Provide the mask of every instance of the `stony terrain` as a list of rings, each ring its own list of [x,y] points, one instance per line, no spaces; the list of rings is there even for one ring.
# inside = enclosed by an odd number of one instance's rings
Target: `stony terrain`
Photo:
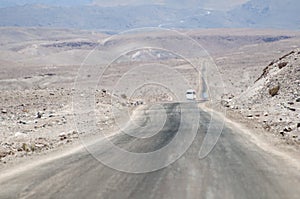
[[[0,141],[0,158],[1,162],[5,162],[13,158],[40,152],[56,148],[79,139],[80,133],[76,131],[73,119],[72,100],[73,91],[63,88],[58,89],[30,89],[23,91],[0,91],[1,108],[0,119],[0,130],[1,134]],[[110,95],[103,91],[97,91],[97,105],[96,109],[97,111],[98,125],[101,126],[101,130],[112,128],[113,122],[110,112]]]
[[[0,28],[0,70],[0,162],[4,163],[17,158],[54,149],[76,141],[85,132],[78,132],[74,124],[72,105],[74,93],[74,83],[83,60],[101,40],[109,36],[94,32],[58,29],[18,28]],[[298,135],[296,118],[299,118],[297,94],[296,76],[298,59],[297,51],[279,60],[275,60],[266,70],[265,74],[255,83],[271,60],[281,56],[295,48],[299,48],[299,32],[252,30],[222,30],[205,30],[185,31],[187,35],[198,41],[210,54],[218,67],[222,79],[216,79],[216,83],[223,82],[227,94],[235,96],[231,101],[229,106],[252,122],[258,121],[275,134],[296,139]],[[146,62],[156,63],[159,56],[159,63],[172,66],[191,81],[193,85],[197,85],[197,75],[187,62],[167,52],[142,50],[131,52],[125,56],[126,63],[120,59],[113,63],[112,68],[104,73],[104,82],[100,82],[95,92],[95,103],[97,122],[100,131],[112,132],[115,127],[114,115],[111,110],[113,104],[119,107],[129,108],[130,112],[138,104],[172,101],[176,99],[168,89],[155,84],[144,86],[136,90],[133,96],[128,96],[121,92],[116,95],[112,90],[113,83],[117,81],[124,71],[128,71],[133,63],[137,65]],[[102,46],[99,50],[139,39],[144,41],[145,35],[139,35],[117,40]],[[273,97],[268,94],[270,88],[280,83],[280,88],[277,94]],[[168,35],[157,34],[155,38],[163,41]],[[190,46],[178,46],[174,43],[174,48],[185,48],[190,51]],[[250,91],[261,85],[261,89],[254,94]],[[131,78],[139,78],[139,73],[132,73]],[[177,84],[173,79],[162,74],[164,78]],[[290,74],[294,75],[294,79],[285,77]],[[279,66],[283,62],[289,62],[284,66]],[[130,86],[133,82],[129,82],[125,86]],[[246,98],[239,98],[241,94]]]
[[[272,61],[261,71],[261,75],[256,78],[255,84],[238,96],[235,96],[231,94],[224,96],[223,105],[240,113],[245,117],[258,123],[266,130],[277,136],[300,143],[300,63],[300,49],[295,49],[287,53],[279,58]]]

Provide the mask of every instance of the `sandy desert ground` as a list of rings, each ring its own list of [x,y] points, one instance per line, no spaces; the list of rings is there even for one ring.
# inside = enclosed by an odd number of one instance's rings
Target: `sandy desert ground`
[[[142,43],[161,42],[171,38],[175,40],[173,48],[174,52],[178,49],[188,52],[194,50],[189,46],[176,46],[177,37],[158,32],[148,35],[144,33],[131,34],[110,39],[108,43],[102,41],[110,36],[95,32],[57,29],[21,28],[0,28],[0,99],[1,103],[0,124],[0,163],[3,164],[22,157],[59,148],[69,143],[77,142],[82,135],[90,133],[77,131],[74,119],[74,95],[76,95],[76,84],[82,85],[91,78],[96,81],[93,90],[98,128],[102,131],[112,132],[115,127],[116,118],[114,114],[113,107],[132,109],[138,104],[150,103],[176,100],[176,95],[161,85],[149,84],[136,89],[130,97],[122,93],[128,87],[141,81],[141,73],[130,72],[135,67],[139,67],[146,63],[151,64],[170,65],[193,86],[198,85],[198,75],[195,70],[187,60],[171,52],[153,51],[147,49],[131,51],[113,60],[109,53],[112,49],[122,45],[140,41]],[[218,85],[223,81],[225,92],[217,94],[227,100],[234,97],[239,103],[240,96],[248,92],[249,88],[255,86],[255,80],[260,77],[264,69],[271,62],[300,47],[300,32],[280,31],[280,30],[217,29],[213,30],[205,30],[181,31],[185,34],[200,43],[210,56],[205,55],[206,59],[210,57],[217,67],[220,79],[209,79],[210,83]],[[260,132],[266,132],[262,136],[277,140],[275,144],[285,147],[287,143],[293,143],[293,149],[297,150],[299,138],[295,136],[291,142],[288,136],[283,136],[278,132],[265,130],[258,118],[249,118],[249,112],[245,111],[250,105],[237,108],[228,106],[227,111],[228,116]],[[181,85],[174,77],[159,71],[159,67],[155,67],[157,71],[150,68],[149,73],[166,81],[172,86]],[[129,78],[137,80],[124,85],[119,90],[114,87],[123,74],[127,74]],[[98,51],[107,56],[105,61],[92,56],[85,58],[92,52],[96,56]],[[78,70],[91,67],[90,74],[78,74]],[[295,113],[291,120],[299,120],[299,108]],[[221,98],[213,102],[220,103]],[[268,119],[273,116],[269,113]],[[102,77],[97,79],[97,75]]]

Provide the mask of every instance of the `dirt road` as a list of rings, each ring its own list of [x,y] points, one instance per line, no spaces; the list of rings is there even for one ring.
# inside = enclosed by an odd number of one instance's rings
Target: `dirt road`
[[[234,130],[225,125],[222,134],[212,152],[205,159],[199,159],[198,154],[208,128],[211,119],[208,113],[200,109],[196,113],[200,115],[199,128],[196,136],[188,150],[176,161],[165,168],[152,172],[137,174],[126,173],[107,167],[94,158],[104,153],[105,159],[114,162],[115,160],[126,161],[126,157],[120,157],[110,154],[111,149],[104,144],[102,140],[96,141],[90,148],[94,149],[93,156],[86,151],[79,150],[68,155],[45,162],[41,161],[41,163],[18,172],[13,172],[9,169],[0,174],[0,198],[73,198],[131,198],[198,198],[291,198],[299,198],[300,172],[278,157],[264,151],[255,144],[246,139]],[[158,150],[172,142],[175,138],[178,129],[182,127],[188,134],[193,123],[193,114],[195,110],[191,111],[191,105],[173,104],[165,104],[160,108],[150,109],[143,112],[150,118],[156,118],[166,112],[167,116],[164,126],[157,134],[149,138],[137,138],[131,135],[117,134],[110,140],[116,145],[125,150],[137,153],[146,153]],[[148,130],[131,127],[132,134],[149,133],[157,127],[150,120],[144,120]],[[162,162],[174,155],[172,150],[167,153],[162,153],[160,157],[152,162]],[[134,162],[129,159],[124,164],[134,167],[138,165],[148,167],[150,162]],[[181,118],[181,112],[193,112],[186,119]],[[213,119],[211,125],[216,125],[219,121]],[[177,106],[182,107],[179,112]],[[11,171],[10,175],[4,175]],[[27,166],[23,164],[20,168]]]

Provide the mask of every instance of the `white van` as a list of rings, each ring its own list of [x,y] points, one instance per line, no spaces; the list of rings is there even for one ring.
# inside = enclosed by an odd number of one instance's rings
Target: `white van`
[[[191,89],[190,89],[186,91],[186,99],[189,100],[196,100],[196,94],[195,90]]]

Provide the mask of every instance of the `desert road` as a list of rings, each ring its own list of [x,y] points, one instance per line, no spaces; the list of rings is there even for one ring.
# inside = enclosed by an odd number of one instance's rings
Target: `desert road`
[[[159,198],[180,199],[191,198],[195,199],[208,198],[250,198],[268,198],[272,199],[283,198],[295,199],[300,197],[300,172],[290,166],[280,158],[265,151],[239,133],[225,125],[221,136],[211,153],[203,159],[198,158],[199,151],[207,131],[210,120],[210,114],[198,108],[197,112],[200,116],[198,132],[190,147],[178,160],[164,168],[152,172],[137,174],[122,172],[108,167],[101,163],[93,156],[84,150],[31,167],[15,174],[3,177],[0,173],[0,199],[16,198],[41,199],[45,198],[64,199],[102,198],[107,199],[138,199]],[[123,133],[113,136],[111,140],[114,144],[128,151],[144,153],[157,150],[171,142],[178,130],[181,116],[177,109],[180,104],[163,104],[161,109],[157,108],[146,112],[150,118],[158,117],[163,111],[167,113],[166,121],[160,132],[149,138],[137,138]],[[94,144],[99,154],[104,153],[109,154],[110,149],[103,146],[100,140]],[[183,121],[184,128],[188,134],[189,129],[195,121],[191,118]],[[182,105],[180,110],[189,112],[189,104]],[[172,151],[168,154],[162,154],[159,161],[166,159],[168,155],[172,155]],[[155,123],[151,123],[147,129],[151,132],[155,127]],[[123,160],[127,157],[116,157],[107,155],[107,159],[119,158]],[[143,162],[128,162],[127,165],[144,164]],[[132,128],[132,130],[139,134],[139,128]],[[143,128],[142,133],[152,133]],[[218,123],[217,119],[212,122]]]

